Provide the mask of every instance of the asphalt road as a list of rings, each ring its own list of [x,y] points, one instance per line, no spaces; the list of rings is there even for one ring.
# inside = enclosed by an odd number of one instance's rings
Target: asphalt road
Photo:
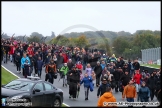
[[[58,79],[55,79],[54,81],[54,85],[59,88],[63,90],[64,92],[64,103],[72,107],[77,106],[97,106],[98,99],[97,96],[97,89],[99,88],[95,87],[94,86],[94,91],[89,93],[89,100],[87,101],[85,101],[85,97],[84,88],[82,84],[81,86],[79,96],[80,97],[75,100],[71,99],[69,99],[69,88],[67,87],[62,87],[63,82],[62,79],[58,82],[59,77],[58,75]],[[3,66],[18,76],[22,78],[24,77],[22,76],[24,75],[17,73],[16,66],[14,66],[14,64],[9,61],[8,62],[7,64],[2,63]],[[116,98],[117,102],[123,102],[122,97],[122,96],[121,92],[115,93],[114,91],[113,93]],[[43,68],[42,73],[41,79],[44,80],[45,80],[45,73],[44,69],[46,68]],[[158,99],[154,98],[155,101],[158,101],[156,100]],[[136,99],[135,100],[136,102]]]

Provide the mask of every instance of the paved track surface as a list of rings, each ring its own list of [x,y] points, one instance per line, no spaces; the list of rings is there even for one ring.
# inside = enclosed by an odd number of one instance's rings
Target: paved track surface
[[[98,101],[97,94],[97,89],[99,88],[95,87],[94,86],[94,90],[93,92],[89,92],[89,100],[87,101],[85,101],[85,97],[84,88],[82,84],[81,86],[79,96],[79,98],[75,100],[71,99],[69,99],[69,88],[68,86],[66,87],[61,86],[63,85],[63,83],[62,78],[58,83],[59,75],[57,80],[56,78],[54,81],[54,85],[59,88],[63,90],[64,92],[64,103],[72,107],[77,106],[96,106]],[[18,73],[17,74],[16,66],[14,66],[14,64],[9,61],[8,62],[7,64],[2,63],[3,66],[18,76],[22,78],[23,78],[23,75]],[[117,102],[123,102],[123,101],[121,97],[122,96],[121,92],[115,93],[114,91],[113,93],[116,98]],[[43,68],[42,73],[41,79],[44,80],[45,80],[45,68]],[[158,99],[154,98],[155,101],[158,101],[156,100]],[[136,102],[136,99],[135,100]]]

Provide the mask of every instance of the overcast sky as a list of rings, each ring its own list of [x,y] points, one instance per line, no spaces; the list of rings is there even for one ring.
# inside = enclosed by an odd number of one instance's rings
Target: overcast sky
[[[160,30],[160,2],[2,2],[2,23],[1,27],[3,32],[9,35],[15,34],[16,35],[29,35],[33,32],[37,32],[45,36],[51,36],[51,31],[55,31],[55,35],[61,34],[60,33],[69,27],[74,26],[72,25],[78,25],[73,27],[67,30],[66,33],[73,32],[94,31],[93,27],[98,30],[112,31],[117,32],[121,31],[125,31],[133,33],[137,30]],[[84,24],[81,26],[77,24]]]

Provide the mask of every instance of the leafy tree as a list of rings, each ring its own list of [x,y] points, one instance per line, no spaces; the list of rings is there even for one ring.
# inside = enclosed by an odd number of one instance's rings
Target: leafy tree
[[[39,37],[37,36],[31,36],[27,38],[28,42],[36,42],[40,43],[41,42]]]
[[[88,42],[85,35],[82,35],[78,37],[76,43],[77,46],[82,48],[86,46],[87,44],[88,46]]]
[[[114,45],[111,47],[114,47],[114,50],[117,56],[118,54],[121,55],[122,55],[123,51],[124,53],[125,48],[129,48],[130,50],[130,45],[129,41],[127,41],[125,37],[118,37],[113,41],[112,45]]]

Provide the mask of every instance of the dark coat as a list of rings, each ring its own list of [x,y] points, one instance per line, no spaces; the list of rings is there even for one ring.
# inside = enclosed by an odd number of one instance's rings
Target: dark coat
[[[156,81],[155,77],[151,76],[148,80],[147,83],[147,87],[148,85],[149,89],[155,89],[156,85]]]
[[[139,97],[142,102],[146,102],[144,101],[147,100],[150,96],[150,91],[148,87],[144,86],[145,87],[141,86],[141,88],[139,90]]]
[[[123,74],[120,79],[121,82],[122,80],[122,85],[125,86],[128,84],[131,79],[130,75],[128,74],[129,75]]]
[[[113,74],[115,81],[119,81],[121,76],[121,72],[120,72],[117,70],[116,69],[113,73]]]
[[[96,75],[97,76],[101,76],[102,72],[102,68],[101,65],[96,65],[94,69],[94,71]]]
[[[42,60],[37,60],[36,68],[39,70],[42,70],[42,68],[44,64]]]
[[[21,58],[23,57],[16,55],[15,59],[16,65],[21,65]]]

